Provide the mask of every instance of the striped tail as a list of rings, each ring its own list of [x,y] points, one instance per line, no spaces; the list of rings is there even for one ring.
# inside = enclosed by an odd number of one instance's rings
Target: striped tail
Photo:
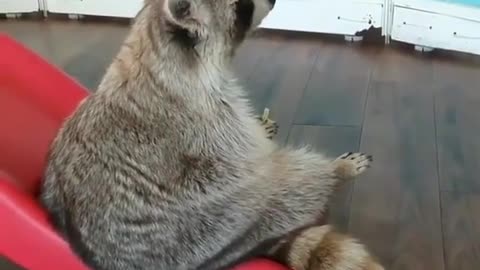
[[[365,247],[355,239],[343,234],[338,233],[330,225],[325,225],[306,228],[288,239],[282,241],[272,251],[274,257],[287,266],[294,270],[385,270],[370,254]]]

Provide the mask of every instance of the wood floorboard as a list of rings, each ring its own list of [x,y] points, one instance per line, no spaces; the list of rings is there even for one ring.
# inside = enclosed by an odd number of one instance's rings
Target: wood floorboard
[[[257,112],[261,113],[266,106],[271,110],[273,119],[277,121],[280,126],[279,132],[275,139],[278,143],[285,143],[287,138],[290,127],[293,123],[297,107],[302,97],[318,52],[318,41],[306,39],[298,39],[281,36],[270,38],[282,41],[272,48],[269,56],[262,58],[256,66],[255,70],[248,78],[246,85],[248,93]]]
[[[358,152],[360,135],[360,128],[350,127],[327,127],[294,125],[289,136],[288,142],[290,145],[299,146],[311,145],[318,151],[329,157],[335,158],[346,152]],[[347,232],[348,228],[350,208],[353,182],[349,182],[344,184],[336,193],[329,203],[328,216],[328,222],[335,225],[341,231]]]
[[[478,66],[461,66],[445,61],[434,61],[435,86],[436,118],[441,190],[444,190],[469,192],[473,191],[480,192],[480,177],[478,173],[478,168],[480,168],[480,119],[479,115],[480,105],[480,72]]]
[[[477,171],[480,166],[480,122],[478,118],[478,114],[480,107],[480,75],[478,58],[463,59],[460,63],[456,58],[439,56],[433,61],[437,139],[440,183],[442,211],[442,226],[444,234],[445,270],[464,270],[477,269],[480,264],[480,213],[478,209],[480,205],[480,178]]]
[[[350,46],[340,45],[336,43],[327,43],[319,48],[319,53],[303,98],[295,119],[295,124],[318,125],[328,125],[359,126],[361,125],[368,84],[369,84],[372,69],[376,63],[376,56],[380,48],[369,46]]]
[[[444,233],[445,247],[445,254],[446,270],[471,270],[478,269],[480,265],[480,207],[480,193],[473,193],[451,192],[442,192],[442,221]]]
[[[0,23],[0,31],[5,31],[10,35],[43,57],[54,65],[60,68],[90,90],[94,91],[100,79],[116,53],[124,37],[128,30],[126,26],[113,23],[90,23],[54,21],[43,22],[35,21],[8,21]]]
[[[441,189],[442,221],[444,236],[445,270],[464,270],[477,269],[480,264],[480,178],[478,172],[480,165],[480,120],[479,116],[480,102],[480,94],[479,90],[480,80],[479,63],[473,58],[461,62],[453,61],[452,57],[445,58],[440,57],[433,60],[437,137],[440,184]]]
[[[244,84],[248,80],[250,76],[256,72],[256,67],[270,57],[275,53],[275,49],[282,43],[283,38],[275,37],[277,38],[268,38],[264,32],[258,32],[254,34],[242,44],[237,52],[235,57],[233,60],[233,67]]]
[[[104,25],[104,27],[97,31],[97,38],[95,38],[89,43],[82,46],[82,50],[77,53],[62,64],[62,68],[69,74],[83,83],[83,85],[92,91],[95,91],[106,70],[116,55],[127,34],[127,30],[126,26],[119,26],[113,27],[109,25]],[[72,39],[76,39],[77,42],[82,42],[82,37],[76,38],[72,37]],[[91,64],[95,62],[95,66]]]
[[[396,82],[375,82],[369,91],[361,144],[361,151],[374,155],[375,162],[368,172],[355,181],[350,218],[350,231],[364,241],[381,259],[387,270],[405,270],[444,269],[438,180],[436,160],[435,136],[432,92],[419,89],[417,84],[409,85]]]
[[[433,65],[431,59],[431,55],[415,52],[411,47],[401,46],[396,46],[394,43],[392,46],[380,51],[377,57],[378,60],[372,73],[372,81],[408,83],[427,87],[431,86],[433,78]],[[420,91],[424,90],[420,87],[418,87]]]
[[[38,54],[47,59],[53,63],[55,63],[56,60],[53,54],[54,54],[51,47],[51,43],[48,37],[49,33],[49,25],[45,23],[40,23],[36,21],[0,21],[0,32],[7,34]]]
[[[464,93],[462,89],[453,87],[446,88],[442,85],[436,98],[437,130],[439,154],[440,182],[442,190],[467,191],[473,191],[480,192],[480,178],[478,174],[478,168],[480,168],[480,147],[479,143],[480,133],[480,120],[478,116],[478,111],[480,107],[480,97],[476,95],[472,97]]]

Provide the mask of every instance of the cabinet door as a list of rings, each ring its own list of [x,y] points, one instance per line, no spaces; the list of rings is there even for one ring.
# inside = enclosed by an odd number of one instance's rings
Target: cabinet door
[[[0,0],[0,13],[19,13],[34,12],[39,10],[39,5],[38,0]]]
[[[399,7],[395,7],[392,31],[392,39],[408,43],[435,48],[465,52],[476,54],[480,54],[480,20],[476,21],[461,18],[457,17],[417,10]]]
[[[141,8],[143,4],[143,0],[47,0],[47,7],[49,12],[54,13],[71,14],[92,15],[103,16],[120,17],[131,18],[135,17],[138,12]],[[19,0],[11,0],[15,2]]]

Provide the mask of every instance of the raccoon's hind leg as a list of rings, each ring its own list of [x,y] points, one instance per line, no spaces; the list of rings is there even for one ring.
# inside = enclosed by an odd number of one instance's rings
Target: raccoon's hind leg
[[[385,270],[370,254],[365,246],[350,236],[338,233],[329,225],[322,226],[313,226],[299,230],[288,235],[277,243],[273,248],[269,250],[268,254],[293,270]],[[370,165],[373,160],[372,156],[361,153],[353,153],[349,152],[342,155],[331,162],[330,166],[337,179],[345,180],[350,180],[363,173]]]
[[[273,138],[278,132],[279,126],[276,122],[269,118],[269,110],[267,107],[264,111],[263,115],[259,116],[257,116],[257,120],[259,121],[261,125],[265,130],[267,134],[267,138],[269,139],[273,139]]]
[[[328,224],[323,226],[316,226],[307,228],[285,239],[270,251],[270,255],[293,270],[385,270],[368,251],[366,247],[357,240],[347,235],[341,234],[337,232]]]

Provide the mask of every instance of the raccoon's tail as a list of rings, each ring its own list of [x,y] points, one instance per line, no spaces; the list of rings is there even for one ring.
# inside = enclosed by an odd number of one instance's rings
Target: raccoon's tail
[[[385,270],[370,254],[365,246],[353,238],[337,232],[329,225],[311,227],[304,229],[288,238],[281,240],[278,245],[270,250],[270,254],[279,261],[293,270]]]

